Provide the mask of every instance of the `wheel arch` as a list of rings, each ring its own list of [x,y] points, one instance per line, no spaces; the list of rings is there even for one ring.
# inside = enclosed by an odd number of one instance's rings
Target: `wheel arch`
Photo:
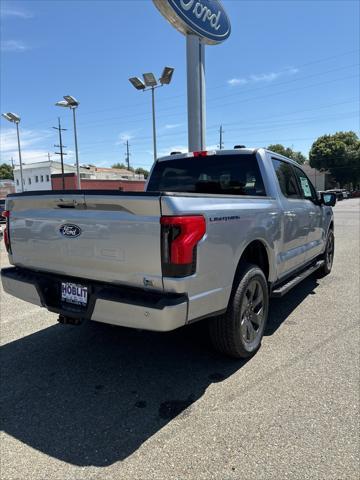
[[[273,274],[273,265],[271,251],[268,245],[261,239],[254,239],[245,245],[240,256],[235,272],[233,282],[233,286],[238,278],[241,268],[244,263],[250,263],[259,266],[262,270],[268,282],[272,280]]]

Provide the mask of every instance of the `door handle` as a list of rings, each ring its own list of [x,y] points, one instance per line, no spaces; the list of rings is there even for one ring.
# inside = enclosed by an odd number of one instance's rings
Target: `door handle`
[[[290,218],[292,218],[296,217],[296,213],[291,211],[286,211],[285,210],[284,215]]]
[[[86,207],[85,202],[83,201],[79,201],[75,199],[67,201],[61,198],[58,200],[57,207],[59,208],[70,209],[74,208],[81,209],[85,209]]]
[[[312,211],[310,211],[309,214],[311,216],[317,215],[317,213]]]

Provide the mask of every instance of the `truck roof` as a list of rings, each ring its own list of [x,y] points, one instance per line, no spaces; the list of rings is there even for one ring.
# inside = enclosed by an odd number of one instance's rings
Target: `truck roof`
[[[250,154],[260,149],[256,148],[245,148],[244,148],[216,150],[205,150],[207,153],[207,155],[223,155],[244,154]],[[180,153],[174,153],[157,159],[158,162],[161,161],[177,159],[185,158],[194,156],[194,152],[182,152]]]
[[[245,147],[241,148],[228,149],[216,150],[206,150],[203,152],[207,152],[207,155],[224,155],[247,154],[252,154],[257,152],[264,153],[268,153],[295,165],[301,168],[301,164],[298,163],[294,160],[272,151],[263,147],[258,148],[254,147]],[[184,153],[174,153],[170,155],[158,158],[157,162],[186,158],[195,157],[194,152],[186,152]],[[202,156],[201,153],[201,151],[199,156]],[[207,156],[204,154],[203,156]]]

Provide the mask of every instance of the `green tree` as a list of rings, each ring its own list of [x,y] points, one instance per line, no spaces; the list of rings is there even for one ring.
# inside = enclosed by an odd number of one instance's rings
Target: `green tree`
[[[134,168],[130,166],[128,170],[127,164],[126,166],[124,163],[115,163],[117,164],[113,164],[112,167],[113,168],[121,169],[125,169],[133,172],[134,170]]]
[[[0,165],[0,179],[14,179],[12,167],[8,164],[4,163]]]
[[[144,175],[144,178],[147,179],[149,175],[149,171],[145,169],[141,168],[137,168],[135,171],[136,174]]]
[[[272,151],[275,152],[292,159],[296,161],[297,163],[302,164],[306,161],[306,157],[299,151],[295,151],[291,148],[290,147],[286,147],[280,144],[272,144],[274,145],[269,145],[267,148]]]
[[[360,140],[354,131],[347,131],[345,132],[338,132],[332,135],[324,135],[320,137],[313,143],[309,153],[310,165],[315,168],[320,169],[322,168],[330,171],[333,176],[341,185],[345,185],[351,182],[356,185],[360,180]]]

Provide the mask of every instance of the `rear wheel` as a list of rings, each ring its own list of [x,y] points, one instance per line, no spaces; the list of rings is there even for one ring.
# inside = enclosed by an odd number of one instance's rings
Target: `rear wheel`
[[[269,297],[266,277],[263,272],[258,266],[246,263],[242,265],[231,296],[226,314],[210,320],[210,337],[215,348],[221,352],[236,358],[247,358],[255,354],[260,346],[264,331],[268,315],[268,309]]]

